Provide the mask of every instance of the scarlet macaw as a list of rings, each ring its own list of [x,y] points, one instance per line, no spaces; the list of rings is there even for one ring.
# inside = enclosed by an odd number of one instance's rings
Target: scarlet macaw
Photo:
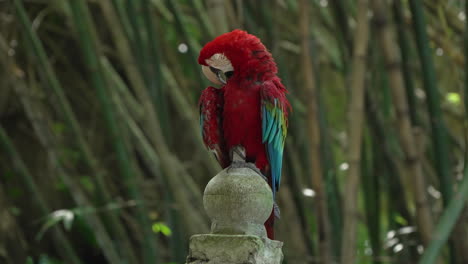
[[[237,145],[245,148],[245,160],[254,164],[267,178],[274,197],[280,185],[283,153],[288,123],[288,112],[291,107],[286,97],[287,91],[277,74],[277,67],[270,53],[257,37],[241,30],[235,30],[219,36],[204,46],[199,55],[198,62],[202,67],[202,71],[210,81],[220,86],[219,88],[209,87],[203,91],[199,101],[200,109],[200,122],[204,142],[208,149],[214,152],[221,166],[225,168],[232,164],[232,151]],[[275,209],[265,224],[268,237],[273,240],[274,234],[273,228]]]

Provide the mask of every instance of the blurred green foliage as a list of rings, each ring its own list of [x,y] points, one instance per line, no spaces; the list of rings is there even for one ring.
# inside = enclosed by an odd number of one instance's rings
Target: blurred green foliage
[[[468,215],[466,209],[466,175],[468,124],[466,114],[467,90],[465,54],[467,50],[465,1],[399,0],[388,1],[296,0],[13,0],[0,3],[0,177],[0,263],[56,264],[61,263],[185,263],[190,235],[209,232],[209,221],[203,209],[201,196],[206,183],[221,169],[203,146],[199,132],[197,101],[201,91],[208,85],[196,60],[201,47],[217,35],[239,27],[261,38],[277,62],[280,76],[290,92],[288,97],[294,110],[290,116],[281,189],[278,200],[283,214],[277,225],[278,239],[284,241],[285,263],[418,263],[423,253],[426,263],[468,263]],[[358,77],[364,81],[365,94],[363,100],[362,148],[358,162],[349,158],[350,134],[355,116],[351,115],[351,99],[356,93],[351,81]],[[357,57],[354,47],[360,42],[356,29],[365,19],[358,17],[358,3],[367,3],[370,32],[365,55],[365,73],[359,77],[352,63]],[[357,197],[348,201],[358,209],[352,220],[357,224],[356,230],[342,230],[348,211],[345,191],[354,165],[360,168]],[[417,184],[426,200],[432,226],[427,232],[418,216],[421,205],[414,196]],[[348,243],[357,254],[355,260],[340,259],[342,245]],[[381,32],[388,32],[397,53],[389,56]],[[408,119],[413,140],[405,142],[401,119]],[[416,183],[411,163],[420,166],[423,183]],[[357,232],[356,241],[342,241],[343,232]],[[318,150],[314,147],[314,127],[319,127]],[[416,147],[417,159],[408,156],[408,145]],[[314,157],[320,160],[321,171],[311,165]],[[320,210],[319,192],[326,203],[326,210]],[[445,238],[429,245],[425,237]],[[314,186],[314,176],[323,179],[323,185]],[[376,2],[384,6],[385,14],[378,13]],[[396,98],[395,90],[400,88],[406,95]],[[399,72],[400,80],[395,81],[395,71]],[[409,107],[401,112],[402,103]],[[318,219],[327,219],[325,226]]]

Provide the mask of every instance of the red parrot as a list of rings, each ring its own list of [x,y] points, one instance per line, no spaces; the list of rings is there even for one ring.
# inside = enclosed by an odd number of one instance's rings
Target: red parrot
[[[288,113],[291,107],[286,97],[287,91],[277,74],[277,67],[270,53],[257,37],[241,30],[235,30],[217,37],[202,48],[198,60],[206,77],[212,82],[220,86],[219,88],[209,87],[202,92],[199,103],[200,107],[200,122],[204,143],[209,150],[213,151],[221,166],[225,168],[232,164],[232,153],[239,145],[245,152],[245,161],[252,163],[265,175],[272,190],[274,198],[280,185],[282,165],[282,159],[288,123]],[[268,237],[274,240],[274,229],[273,229],[275,209],[265,224]]]

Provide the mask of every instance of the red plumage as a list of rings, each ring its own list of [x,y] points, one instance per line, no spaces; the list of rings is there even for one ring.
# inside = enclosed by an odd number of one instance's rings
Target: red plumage
[[[201,126],[203,139],[205,144],[215,155],[222,168],[226,168],[230,165],[229,154],[226,147],[222,132],[222,119],[224,100],[224,94],[222,90],[210,86],[203,91],[199,100],[201,120],[202,125]]]
[[[209,87],[203,91],[200,101],[203,136],[205,145],[216,153],[217,158],[223,168],[230,166],[229,152],[233,146],[242,145],[246,151],[246,161],[254,163],[269,180],[269,184],[273,189],[278,187],[272,186],[272,182],[269,157],[262,133],[262,104],[269,103],[276,103],[284,115],[284,119],[287,124],[287,114],[290,107],[285,95],[287,91],[277,76],[277,67],[271,55],[257,37],[240,30],[234,31],[221,35],[205,45],[201,52],[198,60],[199,64],[208,66],[206,61],[216,54],[224,54],[233,66],[234,73],[225,86],[219,89]],[[273,222],[274,218],[273,213],[266,224],[268,235],[273,240]]]

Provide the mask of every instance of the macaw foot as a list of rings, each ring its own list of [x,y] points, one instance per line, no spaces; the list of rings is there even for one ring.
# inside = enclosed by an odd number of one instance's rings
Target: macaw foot
[[[274,214],[276,218],[280,219],[280,213],[281,215],[280,209],[276,202],[274,202],[273,207]]]
[[[256,166],[254,163],[247,162],[241,161],[233,161],[227,170],[229,172],[230,169],[239,168],[248,168],[254,171],[261,176],[264,180],[268,182],[267,178],[261,172]]]

